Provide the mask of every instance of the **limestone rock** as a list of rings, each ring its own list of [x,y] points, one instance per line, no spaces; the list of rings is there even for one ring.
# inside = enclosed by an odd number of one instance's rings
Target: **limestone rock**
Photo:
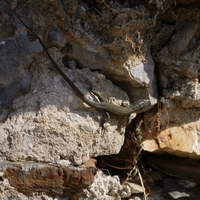
[[[32,84],[33,87],[29,94],[15,100],[12,105],[14,110],[9,116],[9,117],[1,127],[0,131],[2,136],[0,142],[3,148],[1,154],[2,158],[6,158],[13,161],[24,160],[24,159],[48,162],[58,162],[61,160],[70,160],[78,165],[80,165],[87,161],[90,157],[101,155],[118,153],[123,143],[124,135],[124,126],[127,118],[118,118],[114,116],[104,122],[103,113],[99,112],[99,113],[94,109],[83,104],[83,103],[61,78],[53,72],[42,68],[43,74],[40,74],[40,70],[35,72],[36,78],[38,73],[40,76],[36,83],[33,77]],[[93,73],[86,70],[80,70],[78,74],[82,74],[87,73],[87,77],[92,74],[94,79],[99,80],[106,78],[103,76],[98,77],[97,73]],[[112,82],[107,82],[107,88],[113,87],[113,92],[120,89],[112,86]],[[87,93],[87,85],[86,83],[85,94],[90,98],[94,98]],[[77,80],[78,85],[81,86],[79,81],[79,84]],[[20,125],[24,123],[24,127]],[[16,149],[20,149],[20,151],[16,151]],[[104,90],[105,95],[106,90]]]
[[[92,185],[86,189],[83,190],[80,194],[73,198],[71,199],[76,200],[82,200],[86,199],[90,200],[95,199],[105,199],[110,200],[114,199],[119,200],[123,198],[126,198],[131,196],[131,190],[129,186],[127,185],[121,185],[119,180],[118,176],[113,176],[107,175],[101,171],[98,171],[94,181]]]
[[[186,20],[185,14],[198,12],[198,8],[194,6],[190,9],[184,8],[177,8],[176,13],[176,24],[167,24],[163,25],[162,29],[153,43],[156,50],[155,55],[158,66],[157,66],[159,77],[159,89],[162,96],[157,108],[146,114],[144,118],[144,139],[143,143],[145,151],[155,152],[159,153],[164,152],[185,157],[198,158],[200,157],[199,135],[199,105],[200,101],[199,79],[200,59],[199,57],[200,47],[197,43],[199,36],[199,19],[194,16]],[[159,41],[167,35],[165,41],[160,46]],[[173,16],[175,16],[175,12],[171,10]],[[169,38],[169,32],[171,36]],[[186,24],[184,18],[187,22]]]
[[[11,9],[29,27],[37,33],[54,59],[67,75],[88,98],[94,101],[108,101],[123,107],[125,101],[132,103],[138,100],[151,99],[151,105],[156,104],[156,97],[152,97],[157,91],[155,87],[154,64],[148,50],[146,43],[143,43],[141,24],[145,25],[144,20],[138,21],[137,11],[124,9],[125,12],[113,19],[113,24],[105,28],[103,23],[99,27],[99,14],[91,11],[89,3],[85,3],[64,1],[60,2],[45,0],[46,3],[29,1],[22,6],[20,2],[15,4],[4,4],[7,10]],[[103,112],[90,107],[80,100],[74,92],[55,70],[45,54],[38,55],[42,50],[38,41],[31,32],[27,30],[21,22],[15,15],[8,16],[3,12],[3,17],[12,21],[14,27],[21,27],[16,30],[23,33],[23,39],[19,45],[23,50],[23,59],[17,60],[22,69],[21,80],[26,79],[30,81],[30,77],[23,73],[25,67],[29,68],[32,75],[29,91],[23,96],[10,100],[11,111],[5,117],[0,129],[1,136],[0,141],[1,146],[0,155],[2,159],[14,161],[29,160],[59,163],[67,160],[77,165],[82,165],[91,157],[102,155],[117,154],[123,145],[125,128],[127,124],[127,117],[119,117],[111,114],[108,118]],[[96,2],[103,21],[108,19],[111,15],[101,2]],[[100,94],[101,98],[90,94],[90,86]],[[136,68],[132,74],[134,78],[130,76],[130,71],[140,63],[143,67]],[[118,25],[119,20],[124,22],[122,28]],[[146,80],[138,80],[142,73]],[[75,63],[71,68],[67,68],[71,62]],[[143,17],[149,15],[139,11]],[[127,14],[131,20],[126,22]],[[17,34],[12,36],[16,41]],[[146,27],[150,29],[148,21]],[[127,31],[127,37],[123,33]],[[30,61],[24,64],[24,60]],[[143,65],[147,61],[148,65]],[[105,38],[99,35],[107,36]],[[119,6],[117,2],[115,6]]]
[[[1,160],[14,162],[29,161],[44,163],[52,163],[66,167],[69,165],[86,166],[89,158],[103,155],[118,154],[124,142],[124,134],[128,118],[108,115],[87,105],[77,97],[74,92],[55,70],[43,51],[38,41],[22,24],[15,15],[16,13],[32,30],[37,33],[54,59],[67,75],[83,93],[88,98],[94,101],[102,101],[111,102],[119,106],[148,98],[152,104],[147,108],[148,112],[138,115],[131,125],[143,119],[143,147],[146,151],[157,152],[164,152],[198,159],[200,155],[199,138],[199,106],[200,100],[199,89],[200,53],[199,38],[199,4],[194,0],[190,2],[181,0],[172,2],[164,0],[160,1],[69,1],[65,0],[61,1],[48,0],[38,1],[28,0],[30,1],[5,1],[0,2],[1,7],[0,38],[0,115],[0,156]],[[126,187],[123,191],[119,185],[119,181],[102,183],[105,175],[100,174],[100,187],[95,183],[93,190],[96,196],[100,195],[112,198],[128,197],[130,191]],[[50,166],[45,173],[50,172],[55,178],[60,173]],[[157,87],[161,98],[156,107],[152,108],[157,102]],[[16,171],[23,175],[21,167],[15,167]],[[92,196],[91,191],[85,191],[84,195]],[[115,185],[112,195],[108,194],[113,185]],[[9,175],[13,171],[6,170],[7,176],[12,181]],[[19,187],[20,181],[15,181],[15,187]],[[95,193],[95,187],[103,189]],[[13,191],[12,195],[17,198],[17,194]],[[9,195],[4,190],[5,198]],[[56,192],[61,185],[57,184]],[[15,180],[19,180],[16,173]],[[96,92],[90,93],[91,89]],[[156,80],[154,70],[157,76]]]
[[[144,149],[151,152],[167,152],[176,155],[186,157],[196,158],[196,159],[200,157],[199,138],[199,110],[196,108],[187,108],[183,109],[180,105],[169,100],[162,98],[162,108],[157,110],[156,107],[154,111],[145,115],[144,129],[143,136],[147,139],[143,141]]]

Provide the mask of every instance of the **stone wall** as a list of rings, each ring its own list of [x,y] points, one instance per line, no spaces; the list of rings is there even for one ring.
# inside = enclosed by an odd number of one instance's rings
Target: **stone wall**
[[[20,181],[38,180],[32,174],[38,177],[42,173],[47,174],[43,180],[58,178],[58,182],[49,182],[42,190],[51,196],[56,192],[60,195],[68,191],[67,196],[74,194],[67,181],[68,171],[72,170],[74,183],[80,190],[92,184],[96,170],[94,163],[86,164],[90,158],[105,155],[118,154],[123,144],[126,127],[130,121],[136,126],[142,119],[143,147],[145,151],[160,153],[164,152],[185,157],[198,158],[200,154],[199,141],[199,74],[200,63],[199,52],[199,26],[200,18],[199,11],[200,5],[198,1],[118,1],[90,0],[58,1],[51,0],[39,1],[6,1],[1,0],[0,48],[0,155],[2,176],[10,183],[6,185],[2,180],[2,187],[8,187],[2,194],[2,198],[7,198],[7,191],[14,188],[20,190]],[[38,35],[57,64],[88,99],[97,102],[105,101],[120,106],[135,105],[138,101],[149,100],[150,104],[144,112],[129,119],[128,116],[120,116],[90,107],[82,101],[56,70],[46,55],[40,42],[24,25],[19,18]],[[26,192],[41,192],[41,182],[35,189],[33,185],[26,186]],[[24,199],[30,197],[20,194]],[[42,169],[36,164],[41,162]],[[86,171],[87,177],[81,173]],[[49,174],[55,174],[52,178]],[[13,192],[13,198],[17,193]],[[13,181],[14,176],[18,177]]]

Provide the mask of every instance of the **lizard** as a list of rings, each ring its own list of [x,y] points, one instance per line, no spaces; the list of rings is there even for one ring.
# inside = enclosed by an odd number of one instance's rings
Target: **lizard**
[[[150,105],[150,101],[148,100],[141,100],[135,103],[128,106],[119,106],[112,103],[102,102],[96,102],[89,99],[85,96],[77,86],[73,83],[59,66],[50,54],[47,49],[43,42],[37,34],[29,27],[23,22],[21,18],[16,15],[16,16],[21,23],[37,38],[43,48],[44,51],[51,62],[55,68],[63,78],[69,85],[76,94],[81,99],[87,104],[97,109],[103,110],[107,112],[111,113],[115,115],[122,116],[126,116],[131,114],[132,113],[136,113],[136,114],[144,112]]]

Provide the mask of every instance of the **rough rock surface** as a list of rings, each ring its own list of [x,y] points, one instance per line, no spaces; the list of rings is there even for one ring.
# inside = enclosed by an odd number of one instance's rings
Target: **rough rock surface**
[[[200,61],[199,54],[200,50],[199,41],[199,34],[200,36],[199,25],[200,20],[199,13],[199,3],[195,3],[187,6],[181,5],[173,6],[159,17],[160,24],[156,26],[158,33],[156,37],[152,42],[152,48],[154,53],[154,57],[157,63],[157,67],[159,78],[159,88],[162,93],[162,97],[156,109],[146,114],[144,122],[144,137],[145,139],[143,143],[145,150],[155,152],[166,152],[181,156],[195,158],[200,158],[200,148],[199,143],[200,139],[199,128],[200,123],[199,119],[200,95],[199,77]]]
[[[23,94],[29,91],[29,87],[31,78],[31,75],[28,69],[32,62],[34,58],[38,53],[42,51],[39,41],[30,42],[27,37],[26,30],[20,25],[18,25],[15,37],[11,37],[5,40],[1,41],[0,46],[0,53],[1,57],[0,62],[0,100],[0,113],[2,113],[0,120],[2,120],[4,116],[3,114],[9,106],[14,98],[18,97]]]
[[[79,195],[71,199],[74,200],[78,200],[76,199],[82,200],[86,199],[91,200],[95,199],[102,200],[106,199],[109,200],[119,200],[123,198],[126,198],[131,196],[131,190],[129,186],[120,184],[120,181],[118,176],[113,176],[107,175],[101,171],[99,171],[96,176],[95,179],[94,183],[89,187],[88,188],[83,190]]]
[[[21,162],[15,163],[2,161],[0,164],[0,168],[3,173],[3,179],[7,179],[10,185],[15,188],[19,191],[27,194],[31,194],[33,192],[43,192],[55,194],[66,195],[69,197],[76,194],[93,183],[95,174],[96,174],[97,170],[96,168],[85,168],[69,166],[65,167],[61,166],[56,166],[45,164],[33,162]]]
[[[127,5],[122,6],[119,2],[110,2],[108,7],[107,2],[99,1],[39,1],[28,0],[30,1],[0,1],[2,19],[1,23],[0,48],[1,57],[0,68],[0,102],[1,106],[0,115],[1,124],[0,129],[0,159],[5,161],[22,162],[31,161],[45,163],[70,163],[74,165],[82,165],[93,156],[116,154],[120,151],[124,141],[124,133],[128,121],[127,116],[120,117],[100,111],[90,107],[80,100],[76,94],[55,70],[50,61],[43,52],[42,46],[30,31],[20,22],[19,18],[39,36],[56,62],[83,93],[90,99],[94,101],[106,101],[122,106],[129,104],[134,104],[137,100],[149,99],[152,107],[157,101],[157,90],[154,72],[154,64],[147,41],[151,38],[152,30],[152,21],[143,19],[151,17],[150,12],[144,12],[147,8],[142,4],[134,9],[130,9]],[[17,173],[22,173],[20,169],[14,170],[7,167],[4,171],[11,185],[19,189],[20,182]],[[91,88],[99,94],[95,96],[89,92]],[[52,174],[57,174],[57,168],[51,168]],[[143,34],[149,29],[149,35]],[[50,183],[48,192],[52,189]],[[33,175],[29,174],[32,178],[34,183]],[[30,180],[26,181],[31,184]]]
[[[67,75],[88,98],[94,101],[106,101],[122,106],[129,104],[134,104],[137,100],[149,99],[151,104],[146,113],[136,116],[135,125],[142,119],[143,145],[144,150],[154,152],[164,152],[194,158],[200,158],[199,135],[199,111],[200,107],[199,78],[200,58],[199,31],[200,18],[199,11],[200,5],[198,1],[179,0],[175,1],[162,0],[158,1],[142,1],[78,0],[70,1],[66,0],[58,1],[53,0],[37,1],[30,0],[6,1],[0,0],[0,13],[2,19],[0,23],[0,98],[0,160],[18,162],[26,162],[30,161],[55,164],[64,163],[69,163],[76,166],[82,165],[92,157],[103,155],[118,154],[124,142],[124,133],[128,121],[126,116],[120,117],[97,110],[85,104],[65,82],[56,71],[45,54],[40,43],[23,25],[16,16],[18,16],[33,30],[37,33],[54,59]],[[116,198],[121,198],[119,184],[112,180],[105,188],[104,194],[95,186],[97,194],[103,197]],[[9,199],[8,190],[13,199],[30,199],[12,188],[5,189],[2,185],[1,198]],[[1,170],[6,172],[9,182],[12,183],[9,167]],[[92,196],[92,191],[84,191],[84,195]],[[158,94],[160,98],[157,106],[150,110],[157,102]],[[108,189],[112,185],[114,193],[109,193]],[[56,167],[52,167],[52,171],[57,171]],[[14,185],[17,189],[20,181]],[[96,92],[90,94],[91,89]],[[157,76],[157,84],[156,80],[154,70]],[[104,180],[103,174],[99,174]],[[43,196],[37,198],[47,198]]]
[[[93,90],[97,91],[104,101],[112,102],[120,106],[129,100],[133,103],[138,100],[150,99],[152,105],[156,103],[156,95],[154,69],[154,65],[146,44],[141,37],[139,26],[145,21],[137,21],[137,14],[141,12],[141,16],[146,17],[141,9],[134,10],[126,9],[112,21],[111,25],[106,24],[106,19],[112,17],[112,13],[103,2],[91,3],[85,3],[64,1],[60,2],[52,1],[46,1],[47,5],[43,3],[28,1],[24,4],[20,1],[11,7],[13,13],[9,17],[5,11],[2,16],[9,19],[16,28],[8,27],[15,33],[4,37],[2,43],[7,44],[11,37],[16,39],[19,26],[22,35],[28,37],[23,40],[30,42],[20,44],[25,50],[28,54],[33,51],[31,46],[39,46],[37,51],[41,53],[41,46],[38,42],[16,17],[20,17],[24,22],[37,33],[44,42],[52,56],[74,82],[88,98],[96,100],[89,92],[91,84]],[[118,153],[124,141],[124,134],[127,121],[127,117],[119,117],[111,115],[108,119],[104,113],[87,106],[83,103],[55,70],[45,54],[36,54],[33,59],[19,60],[21,66],[28,65],[32,76],[29,92],[23,96],[13,99],[13,93],[7,102],[5,97],[6,104],[12,108],[6,116],[2,114],[5,120],[0,129],[1,133],[0,143],[2,148],[0,155],[2,159],[15,161],[22,160],[31,160],[45,162],[57,162],[62,159],[71,161],[75,164],[80,165],[85,162],[91,157]],[[132,79],[129,73],[135,67],[137,72]],[[93,6],[98,8],[102,15],[96,12]],[[4,4],[5,9],[9,9],[10,4]],[[137,65],[142,65],[137,71]],[[6,91],[6,84],[2,89]],[[118,25],[119,20],[124,22]],[[121,89],[126,88],[127,93]],[[127,16],[130,20],[126,23]],[[5,70],[10,70],[9,65]],[[111,33],[108,27],[112,27]],[[99,23],[100,17],[103,22]],[[118,29],[125,30],[117,32]],[[150,24],[146,23],[150,29]],[[131,27],[132,23],[136,27]],[[18,79],[23,82],[23,78]]]

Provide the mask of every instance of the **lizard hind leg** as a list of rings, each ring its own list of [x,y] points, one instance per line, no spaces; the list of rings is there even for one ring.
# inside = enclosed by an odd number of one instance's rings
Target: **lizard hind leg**
[[[91,89],[90,92],[95,98],[95,100],[96,98],[98,102],[104,102],[103,98],[101,97],[99,92],[97,91],[93,91],[95,90]]]
[[[105,102],[103,98],[101,97],[100,92],[96,91],[92,88],[92,83],[88,80],[85,82],[87,83],[89,87],[89,91],[94,98],[100,103],[101,102]]]

